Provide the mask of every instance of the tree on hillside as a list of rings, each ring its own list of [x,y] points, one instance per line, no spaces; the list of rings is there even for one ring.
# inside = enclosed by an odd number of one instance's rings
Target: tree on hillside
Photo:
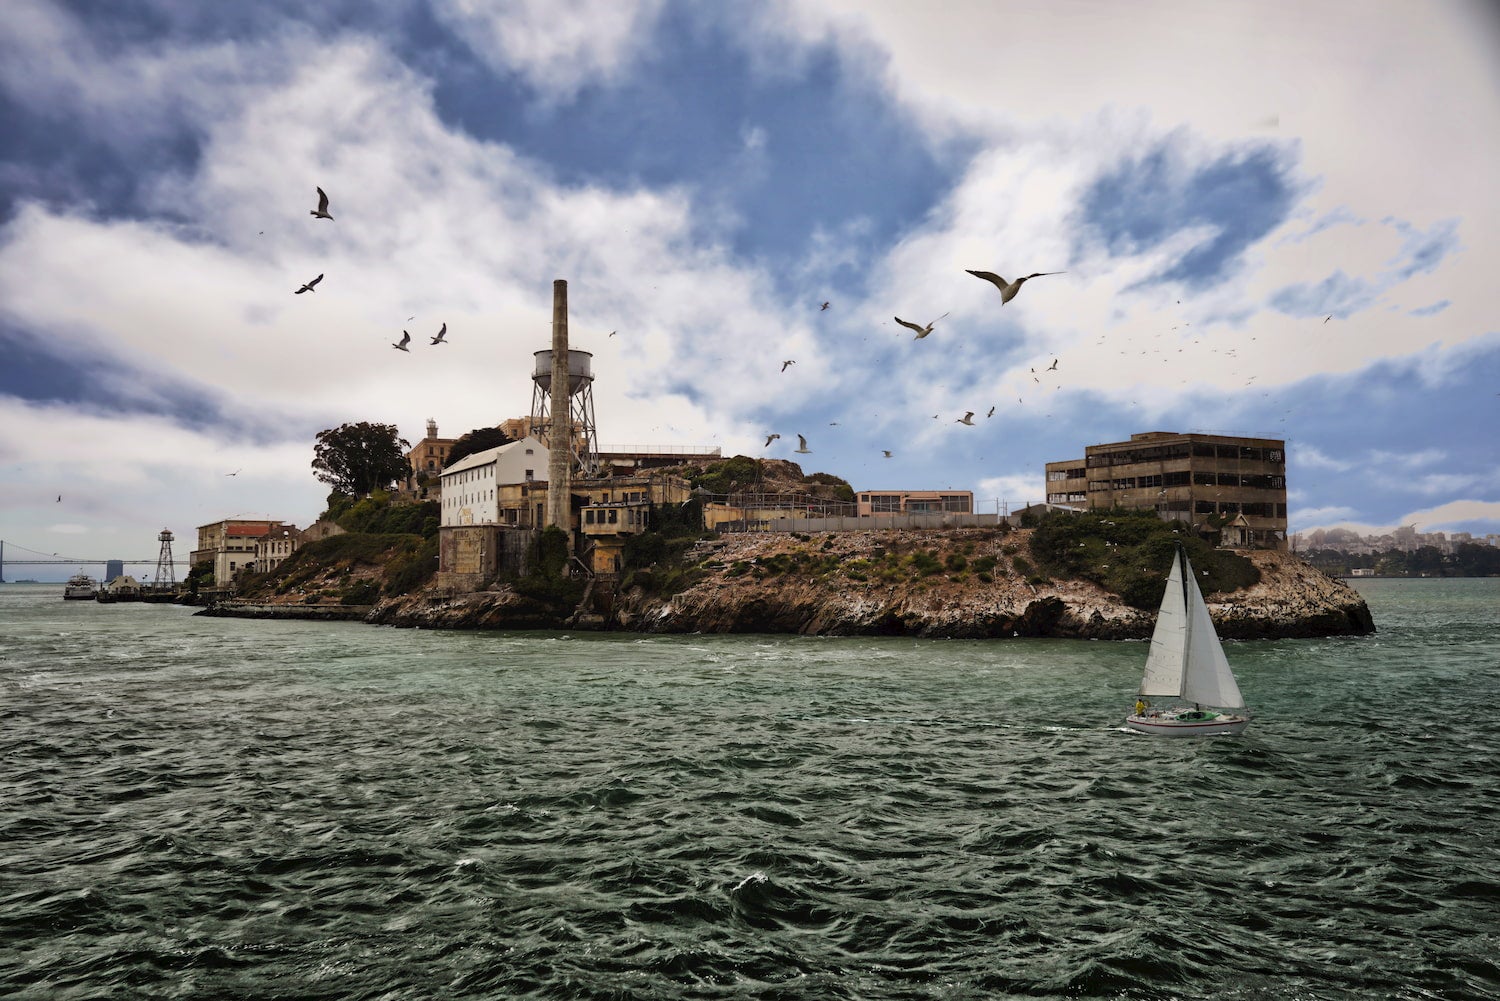
[[[360,422],[322,431],[318,434],[312,464],[316,477],[339,492],[352,496],[362,496],[406,477],[410,471],[404,454],[411,446],[398,435],[398,429],[392,425]]]
[[[445,461],[445,468],[451,466],[459,460],[471,454],[510,443],[514,440],[497,427],[475,429],[460,437],[451,448]]]

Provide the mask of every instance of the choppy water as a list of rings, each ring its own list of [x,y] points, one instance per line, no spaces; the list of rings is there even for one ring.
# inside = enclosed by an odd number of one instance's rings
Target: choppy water
[[[1230,657],[1257,718],[1244,737],[1164,742],[1121,730],[1147,651],[1144,643],[449,633],[192,617],[188,608],[61,601],[59,586],[0,586],[0,995],[12,998],[1079,998],[1482,998],[1500,996],[1500,751],[1500,580],[1360,581],[1381,632],[1359,639],[1229,644]]]

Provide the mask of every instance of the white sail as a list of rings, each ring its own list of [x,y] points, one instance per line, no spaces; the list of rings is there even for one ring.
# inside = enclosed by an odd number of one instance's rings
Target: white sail
[[[1196,704],[1225,708],[1242,708],[1245,704],[1213,625],[1209,612],[1185,553],[1182,557],[1187,582],[1188,638],[1185,662],[1186,666],[1182,697]]]
[[[1189,624],[1183,584],[1182,558],[1175,556],[1152,637],[1150,649],[1139,694],[1148,697],[1179,697],[1183,696]]]

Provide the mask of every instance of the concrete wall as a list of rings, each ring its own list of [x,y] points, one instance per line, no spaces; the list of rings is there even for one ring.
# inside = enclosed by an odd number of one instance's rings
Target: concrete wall
[[[884,515],[877,517],[831,517],[821,518],[779,517],[751,521],[747,526],[733,522],[721,523],[716,528],[722,532],[748,531],[755,532],[794,532],[872,531],[905,529],[996,528],[1002,523],[1019,526],[1019,516],[1008,517],[990,514],[933,513],[906,515]]]
[[[521,576],[529,569],[535,546],[535,532],[492,525],[473,525],[469,526],[445,526],[439,530],[439,569],[435,583],[439,588],[456,591],[481,590],[502,575]]]

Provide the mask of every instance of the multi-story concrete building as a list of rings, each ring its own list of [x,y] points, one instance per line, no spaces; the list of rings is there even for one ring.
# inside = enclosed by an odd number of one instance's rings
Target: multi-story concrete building
[[[304,535],[292,524],[282,524],[256,539],[255,558],[253,564],[254,570],[258,573],[266,573],[272,571],[301,546]]]
[[[649,472],[636,475],[576,479],[571,486],[576,498],[582,496],[583,506],[577,511],[578,527],[584,540],[583,555],[586,563],[595,574],[616,574],[621,568],[625,543],[631,537],[649,530],[651,508],[685,504],[692,496],[690,483],[684,477],[658,472]]]
[[[540,531],[545,522],[549,450],[538,438],[530,437],[462,458],[443,472],[442,526],[439,550],[440,584],[457,587],[476,586],[504,568],[516,573],[533,532]],[[609,574],[619,571],[625,540],[648,529],[651,506],[680,505],[692,497],[687,479],[657,471],[635,475],[573,479],[570,488],[570,530],[582,538],[576,554],[593,573]]]
[[[255,563],[259,540],[273,532],[278,532],[284,528],[296,531],[291,526],[279,521],[234,519],[226,519],[198,527],[198,546],[189,554],[190,565],[194,566],[206,561],[212,563],[215,580],[223,586],[231,581],[237,572]]]
[[[945,490],[919,491],[886,490],[882,491],[863,491],[856,495],[858,517],[878,517],[882,515],[948,513],[973,513],[973,496],[972,491]]]
[[[1049,504],[1092,510],[1115,508],[1155,510],[1162,518],[1185,521],[1204,531],[1218,530],[1224,545],[1285,549],[1287,545],[1286,469],[1284,440],[1194,433],[1151,432],[1132,435],[1128,441],[1087,446],[1084,458],[1046,463],[1046,497]]]
[[[431,496],[437,490],[439,479],[448,455],[457,439],[439,438],[436,420],[429,418],[426,423],[426,436],[405,454],[411,471],[403,485],[406,493],[423,496],[423,482],[426,481],[427,496]]]
[[[519,527],[540,528],[543,522],[536,505],[545,502],[544,495],[532,497],[531,485],[545,487],[548,475],[549,449],[539,438],[528,437],[466,456],[442,471],[441,527],[470,525],[501,524]]]

